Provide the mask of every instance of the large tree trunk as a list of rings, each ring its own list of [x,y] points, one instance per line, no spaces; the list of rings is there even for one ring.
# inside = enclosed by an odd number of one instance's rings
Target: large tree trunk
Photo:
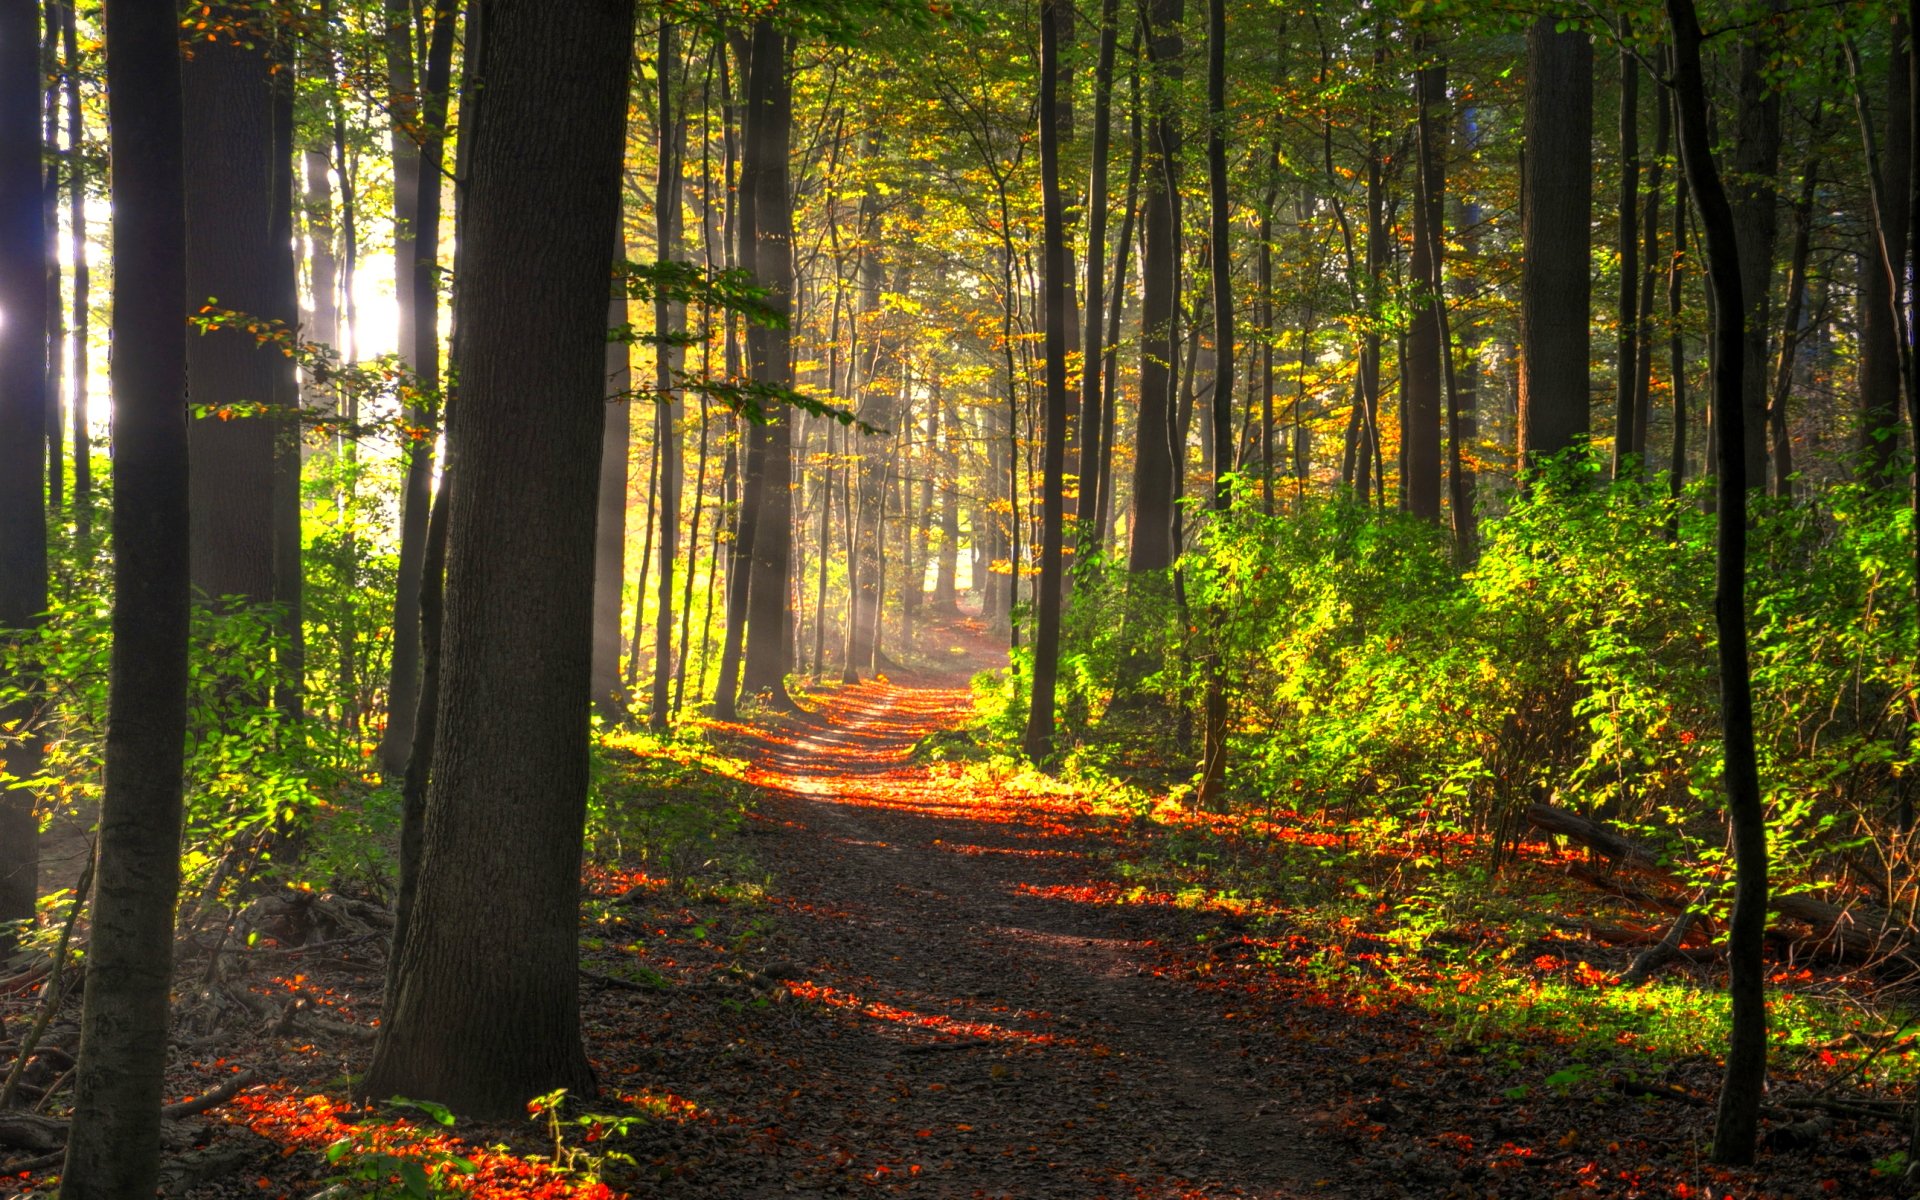
[[[45,309],[46,229],[41,210],[37,14],[34,5],[15,3],[0,10],[0,307],[9,317],[0,327],[0,643],[28,634],[39,622],[48,605],[48,563],[44,421],[46,377],[42,366],[46,345]],[[0,789],[0,923],[34,917],[38,883],[38,835],[31,790]],[[0,741],[0,766],[17,779],[37,776],[41,759],[41,738],[25,729]],[[30,700],[0,708],[0,722],[24,720],[36,705]]]
[[[793,411],[783,403],[768,407],[759,484],[759,510],[752,560],[743,689],[768,696],[776,706],[791,707],[785,688],[792,607],[789,574],[792,541],[791,504]],[[792,100],[788,69],[788,37],[764,18],[754,24],[747,122],[754,129],[746,145],[758,157],[754,276],[766,293],[765,302],[784,317],[790,310],[793,290],[792,209],[788,183]],[[783,320],[778,326],[758,327],[750,338],[754,381],[786,390],[794,383],[789,330]]]
[[[1446,100],[1444,63],[1436,57],[1431,63],[1423,59],[1415,74],[1414,94],[1418,132],[1413,208],[1413,239],[1409,267],[1414,284],[1425,293],[1410,322],[1407,337],[1407,359],[1402,368],[1403,407],[1407,415],[1406,486],[1409,513],[1437,524],[1441,506],[1441,423],[1443,356],[1451,352],[1443,343],[1441,327],[1439,232],[1436,227],[1444,211],[1445,165],[1440,152],[1448,125],[1443,111]],[[1422,54],[1435,55],[1433,47],[1422,45]]]
[[[187,378],[187,302],[182,89],[177,6],[165,0],[106,0],[106,32],[116,283],[112,324],[115,439],[112,533],[116,550],[106,761],[75,1103],[60,1194],[73,1200],[117,1200],[154,1195],[157,1174],[182,811],[189,626],[189,442],[183,381]]]
[[[1180,262],[1179,166],[1182,135],[1176,100],[1182,70],[1178,62],[1183,52],[1184,0],[1152,0],[1148,7],[1147,49],[1152,68],[1150,83],[1150,144],[1145,163],[1144,234],[1141,323],[1141,357],[1133,482],[1133,515],[1128,570],[1137,573],[1168,569],[1175,558],[1174,530],[1179,448],[1170,437],[1178,382],[1174,371]]]
[[[434,446],[439,427],[438,260],[442,170],[457,0],[437,0],[417,101],[395,101],[395,114],[418,127],[404,130],[397,120],[391,136],[395,165],[395,258],[401,358],[419,379],[425,394],[408,407],[406,418],[417,434],[409,440],[401,508],[400,552],[397,572],[387,724],[380,748],[381,769],[391,778],[403,774],[413,744],[420,683],[420,593],[431,500]],[[415,95],[409,4],[401,0],[389,0],[389,86],[395,95]]]
[[[1540,17],[1529,30],[1522,194],[1521,360],[1518,447],[1523,468],[1534,466],[1539,458],[1586,445],[1590,426],[1589,394],[1593,53],[1585,30],[1555,31],[1555,17]]]
[[[263,318],[278,315],[280,301],[272,233],[280,227],[275,218],[273,65],[263,44],[244,45],[224,38],[199,42],[183,65],[188,226],[188,290],[193,300]],[[191,337],[188,342],[189,398],[200,413],[191,420],[192,578],[200,602],[266,604],[275,598],[274,507],[276,445],[283,414],[255,415],[246,409],[274,397],[280,368],[287,360],[275,349],[261,347],[245,329],[230,328]]]
[[[1044,318],[1044,352],[1045,422],[1043,434],[1041,562],[1030,705],[1022,746],[1029,758],[1038,763],[1051,755],[1058,669],[1063,578],[1064,475],[1067,404],[1068,265],[1059,181],[1060,140],[1059,81],[1061,51],[1056,14],[1061,0],[1042,0],[1039,119],[1043,219],[1041,284]],[[1098,307],[1090,291],[1089,308]]]
[[[1714,337],[1717,347],[1712,404],[1718,440],[1715,607],[1723,734],[1723,777],[1735,859],[1735,892],[1727,938],[1732,1028],[1712,1147],[1714,1162],[1741,1166],[1753,1162],[1765,1073],[1767,1046],[1762,946],[1767,914],[1767,841],[1755,752],[1745,616],[1747,481],[1744,320],[1750,309],[1745,301],[1736,220],[1713,157],[1700,52],[1701,32],[1691,0],[1666,0],[1674,38],[1674,94],[1685,170],[1697,199],[1707,250],[1707,268],[1716,303]]]
[[[557,7],[526,0],[493,0],[479,9],[486,26],[475,71],[487,86],[468,122],[462,243],[463,286],[457,299],[459,402],[449,410],[448,448],[462,479],[449,504],[442,690],[415,907],[363,1093],[431,1098],[480,1118],[522,1114],[526,1098],[562,1087],[590,1093],[594,1078],[580,1041],[577,980],[579,875],[587,785],[595,500],[604,404],[604,319],[618,209],[633,15],[630,0],[589,0]]]

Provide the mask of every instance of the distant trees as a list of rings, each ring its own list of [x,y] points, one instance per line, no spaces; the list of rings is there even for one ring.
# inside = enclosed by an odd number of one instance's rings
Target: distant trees
[[[528,1097],[560,1087],[589,1090],[594,1082],[580,1042],[577,977],[579,868],[585,813],[595,506],[604,405],[604,321],[612,271],[632,22],[631,0],[592,0],[556,8],[526,0],[490,0],[475,11],[483,27],[474,70],[487,84],[467,118],[457,370],[461,392],[448,414],[449,449],[462,479],[450,505],[440,710],[415,906],[363,1091],[437,1098],[463,1112],[500,1118],[520,1113]]]

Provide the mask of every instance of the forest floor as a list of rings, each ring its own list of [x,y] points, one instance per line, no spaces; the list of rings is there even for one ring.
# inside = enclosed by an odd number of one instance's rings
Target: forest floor
[[[1710,1053],[1653,1055],[1608,1030],[1599,1049],[1562,1029],[1481,1029],[1422,1001],[1456,990],[1446,973],[1409,985],[1360,927],[1328,947],[1326,929],[1125,884],[1126,869],[1174,833],[1038,777],[932,760],[915,749],[973,717],[965,673],[993,652],[976,624],[930,630],[952,666],[805,694],[805,714],[713,729],[740,791],[654,796],[662,812],[733,805],[734,819],[695,829],[673,852],[590,871],[583,959],[584,1017],[601,1096],[520,1126],[436,1125],[408,1109],[369,1115],[345,1102],[379,1007],[378,937],[328,927],[299,935],[318,944],[249,949],[226,975],[260,1012],[243,1036],[224,1026],[182,1042],[168,1096],[198,1093],[247,1065],[265,1082],[169,1128],[170,1196],[367,1196],[400,1155],[426,1164],[429,1187],[488,1197],[760,1197],[907,1194],[932,1197],[1193,1200],[1230,1197],[1733,1197],[1906,1196],[1913,1190],[1873,1167],[1903,1141],[1890,1109],[1780,1111],[1757,1171],[1716,1170],[1703,1161],[1718,1067]],[[1526,969],[1600,979],[1600,971],[1557,950]],[[36,1194],[46,1175],[0,1176],[0,1193]],[[182,995],[190,1015],[212,969]],[[1801,1065],[1781,1061],[1777,1082],[1797,1082]]]

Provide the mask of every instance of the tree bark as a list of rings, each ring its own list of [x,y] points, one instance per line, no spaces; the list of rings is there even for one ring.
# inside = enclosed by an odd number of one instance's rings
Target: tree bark
[[[363,1094],[429,1097],[483,1119],[518,1115],[528,1098],[560,1087],[590,1092],[594,1077],[581,1046],[577,986],[580,870],[587,787],[595,500],[604,405],[604,318],[619,204],[627,78],[633,31],[632,0],[588,0],[559,7],[520,0],[487,0],[476,75],[487,83],[476,111],[468,114],[457,364],[462,396],[449,412],[449,449],[463,480],[449,502],[443,676],[416,903]]]
[[[1739,249],[1739,263],[1745,304],[1743,356],[1744,476],[1749,487],[1764,488],[1767,481],[1768,344],[1771,327],[1771,285],[1778,232],[1777,182],[1782,142],[1782,95],[1768,75],[1772,68],[1774,34],[1770,18],[1765,18],[1741,40],[1730,197]],[[1784,8],[1785,0],[1768,0],[1768,9],[1777,14]]]
[[[1535,466],[1540,458],[1586,445],[1590,426],[1590,223],[1591,219],[1593,55],[1585,30],[1555,31],[1555,17],[1540,17],[1528,31],[1525,136],[1521,187],[1524,254],[1521,283],[1521,367],[1519,397],[1519,452],[1523,468]]]
[[[45,437],[46,379],[43,362],[46,346],[45,304],[46,229],[41,208],[40,75],[36,6],[16,3],[0,9],[0,307],[9,317],[0,327],[0,640],[30,637],[49,605]],[[33,918],[39,878],[38,835],[32,792],[23,789],[0,790],[0,922]],[[26,729],[0,740],[0,766],[19,779],[39,774],[42,740]],[[32,699],[0,708],[0,722],[28,719],[37,705]],[[0,953],[11,948],[0,939]]]
[[[631,347],[626,338],[629,310],[625,277],[615,281],[605,318],[610,335],[604,355],[605,403],[595,516],[595,563],[590,698],[595,711],[609,726],[625,720],[630,697],[619,670],[625,573],[633,400],[631,369]],[[627,259],[624,219],[617,219],[614,249],[616,260]],[[631,646],[628,679],[633,678],[641,650],[636,619],[636,635]],[[644,611],[644,590],[637,596],[637,609]]]
[[[1620,170],[1617,216],[1618,271],[1615,429],[1612,471],[1616,479],[1636,471],[1632,465],[1645,438],[1639,427],[1635,385],[1639,375],[1638,294],[1640,285],[1638,205],[1640,157],[1639,142],[1639,70],[1628,21],[1623,17],[1618,28],[1621,45],[1618,57],[1620,76],[1618,125]]]
[[[1207,49],[1208,138],[1207,142],[1209,238],[1214,326],[1214,376],[1211,394],[1211,433],[1215,468],[1211,504],[1217,522],[1224,521],[1232,500],[1227,476],[1233,465],[1231,421],[1235,356],[1234,301],[1232,283],[1230,211],[1228,188],[1226,89],[1226,0],[1208,0]],[[1205,808],[1221,811],[1225,802],[1228,705],[1222,651],[1215,637],[1206,642],[1203,748],[1197,801]],[[1217,630],[1220,622],[1218,613],[1210,623]]]
[[[413,745],[420,684],[420,592],[431,502],[434,444],[440,428],[438,327],[440,276],[438,266],[444,148],[458,0],[433,0],[433,20],[419,93],[411,103],[395,102],[395,115],[408,121],[410,128],[394,127],[391,137],[395,162],[395,259],[401,357],[419,381],[422,393],[405,411],[414,434],[409,440],[401,506],[400,552],[397,573],[387,723],[379,751],[383,772],[392,778],[403,774]],[[390,90],[415,95],[411,47],[412,12],[405,0],[390,0],[389,21],[405,23],[388,34]]]
[[[1893,468],[1900,442],[1901,369],[1900,334],[1894,316],[1892,282],[1879,248],[1881,235],[1897,260],[1908,243],[1906,197],[1910,187],[1908,34],[1904,20],[1896,19],[1891,33],[1892,57],[1888,70],[1884,139],[1876,139],[1877,152],[1868,154],[1867,170],[1878,172],[1878,193],[1886,201],[1877,206],[1869,204],[1867,237],[1860,256],[1859,283],[1860,332],[1857,381],[1860,408],[1859,451],[1862,478],[1884,486],[1897,486],[1900,476]],[[1862,128],[1871,132],[1872,115],[1864,110],[1864,98],[1860,96]],[[1877,218],[1881,230],[1878,236],[1872,231]]]
[[[1063,582],[1064,473],[1067,414],[1068,266],[1059,178],[1060,141],[1059,81],[1061,52],[1056,15],[1061,0],[1042,0],[1041,26],[1039,122],[1043,221],[1042,242],[1042,295],[1044,315],[1044,352],[1045,422],[1043,435],[1041,556],[1030,702],[1022,747],[1030,760],[1041,763],[1052,754]],[[1089,309],[1098,307],[1090,290]]]
[[[81,58],[78,50],[76,4],[66,2],[60,6],[68,122],[67,137],[69,157],[67,176],[73,293],[72,326],[70,333],[73,384],[72,429],[74,482],[73,507],[77,537],[83,549],[90,544],[92,525],[91,431],[89,405],[90,270],[86,259],[85,172],[82,167],[84,152],[84,114],[81,105]]]
[[[158,1171],[185,757],[189,606],[189,438],[186,408],[188,287],[182,79],[177,6],[167,0],[107,0],[105,15],[116,283],[112,323],[115,448],[112,530],[116,550],[106,765],[74,1111],[60,1193],[71,1200],[117,1200],[154,1194]]]
[[[1665,0],[1674,39],[1673,85],[1684,164],[1697,202],[1707,246],[1707,267],[1716,303],[1714,337],[1718,347],[1712,402],[1718,441],[1715,608],[1722,716],[1723,777],[1735,859],[1735,892],[1727,938],[1732,1028],[1712,1147],[1714,1162],[1740,1166],[1753,1162],[1767,1054],[1763,942],[1768,905],[1766,829],[1756,762],[1745,621],[1747,455],[1744,326],[1750,307],[1745,300],[1736,220],[1712,154],[1700,53],[1701,32],[1692,0]]]
[[[1436,524],[1441,514],[1443,357],[1451,350],[1443,343],[1439,224],[1444,213],[1445,165],[1442,155],[1445,135],[1446,66],[1424,36],[1416,48],[1422,57],[1415,73],[1414,96],[1417,122],[1416,175],[1412,198],[1413,240],[1408,268],[1413,282],[1423,294],[1412,315],[1407,334],[1407,359],[1402,368],[1402,404],[1407,415],[1406,488],[1409,513]]]
[[[1169,569],[1176,555],[1174,529],[1179,449],[1171,437],[1178,385],[1175,363],[1180,258],[1179,169],[1182,134],[1175,98],[1182,74],[1184,0],[1151,0],[1146,9],[1148,58],[1151,66],[1149,96],[1151,134],[1145,164],[1144,231],[1139,388],[1133,480],[1133,516],[1128,567],[1133,574]]]
[[[1096,520],[1099,466],[1103,452],[1102,423],[1103,314],[1109,194],[1108,179],[1112,116],[1112,84],[1117,46],[1118,0],[1102,0],[1099,48],[1094,84],[1094,106],[1088,190],[1083,349],[1078,442],[1076,520],[1077,555],[1083,557],[1099,548],[1101,539]]]

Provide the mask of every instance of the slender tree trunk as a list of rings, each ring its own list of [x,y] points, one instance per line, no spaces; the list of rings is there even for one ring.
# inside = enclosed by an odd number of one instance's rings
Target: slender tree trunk
[[[41,301],[46,311],[42,366],[46,375],[44,420],[47,461],[46,480],[49,506],[56,512],[65,505],[65,456],[64,367],[62,277],[58,254],[62,159],[59,143],[61,85],[58,55],[60,0],[44,0],[44,12],[40,77],[44,82],[41,109],[43,140],[41,208],[44,233],[41,243],[45,251]]]
[[[734,536],[729,555],[725,602],[725,627],[718,679],[713,700],[713,715],[725,721],[736,717],[741,664],[745,643],[748,614],[750,569],[758,525],[760,466],[765,431],[758,423],[744,422],[739,450],[738,497],[734,512]],[[734,248],[735,267],[753,273],[757,262],[756,228],[761,159],[752,144],[759,127],[749,119],[742,123],[741,169],[732,214],[730,245]],[[731,33],[733,59],[738,62],[743,79],[751,78],[751,42],[748,35]],[[730,345],[729,377],[738,376]],[[733,106],[729,103],[725,119],[731,128]],[[731,97],[723,69],[723,92]]]
[[[1223,522],[1232,502],[1227,476],[1233,460],[1231,428],[1235,342],[1226,130],[1226,0],[1208,0],[1208,106],[1209,128],[1207,147],[1210,251],[1214,324],[1214,369],[1211,430],[1215,466],[1212,505],[1216,522]],[[1217,638],[1220,621],[1216,613],[1206,645],[1203,750],[1198,799],[1202,807],[1218,811],[1225,807],[1228,705],[1224,664]]]
[[[1755,751],[1745,615],[1747,478],[1744,323],[1749,307],[1745,299],[1735,216],[1713,158],[1700,53],[1701,34],[1692,0],[1665,0],[1675,43],[1674,93],[1685,168],[1695,194],[1707,247],[1707,269],[1716,300],[1714,336],[1718,345],[1712,401],[1718,435],[1715,604],[1723,733],[1723,776],[1735,858],[1735,892],[1727,938],[1732,1028],[1712,1147],[1714,1162],[1740,1166],[1754,1161],[1767,1054],[1763,941],[1767,916],[1767,840]]]
[[[577,981],[579,872],[587,786],[595,499],[604,405],[604,316],[617,218],[633,14],[630,0],[559,6],[503,0],[485,5],[485,38],[475,70],[487,83],[478,111],[467,114],[468,164],[462,233],[463,285],[458,300],[460,402],[450,409],[449,448],[464,481],[449,504],[443,678],[416,902],[363,1094],[432,1097],[483,1119],[522,1113],[527,1098],[561,1087],[590,1092],[594,1079],[580,1040]]]
[[[73,288],[72,327],[70,331],[72,388],[73,504],[77,537],[83,551],[90,545],[92,529],[91,431],[89,409],[90,270],[86,258],[86,243],[84,145],[84,114],[81,104],[81,59],[78,47],[75,3],[65,3],[60,6],[67,108],[69,241]]]
[[[1407,333],[1407,359],[1402,366],[1402,408],[1407,415],[1406,486],[1409,512],[1436,524],[1440,519],[1442,395],[1444,361],[1451,351],[1441,338],[1445,304],[1440,291],[1439,222],[1444,213],[1445,166],[1440,154],[1444,133],[1449,126],[1442,109],[1446,101],[1445,64],[1424,36],[1416,47],[1422,58],[1414,79],[1417,178],[1413,191],[1413,243],[1408,267],[1413,281],[1424,293],[1424,303],[1414,311]]]
[[[1749,30],[1740,45],[1730,203],[1734,213],[1744,300],[1744,382],[1745,479],[1749,487],[1765,488],[1767,480],[1767,436],[1768,360],[1773,272],[1779,222],[1777,188],[1782,140],[1782,93],[1770,77],[1776,39],[1772,18],[1763,14],[1760,22]],[[1786,0],[1766,0],[1773,15],[1784,11]]]
[[[635,632],[625,679],[620,673],[623,597],[625,577],[631,429],[634,404],[631,371],[626,279],[615,279],[606,316],[609,333],[622,334],[608,339],[605,351],[605,405],[595,513],[595,561],[591,701],[602,721],[610,725],[624,721],[640,655],[640,616],[636,613]],[[617,260],[627,259],[624,217],[616,229],[614,252]],[[644,581],[635,603],[641,614],[645,609]]]
[[[1118,33],[1118,0],[1102,0],[1098,63],[1096,69],[1087,210],[1084,324],[1077,473],[1076,533],[1078,554],[1083,558],[1101,546],[1097,521],[1099,464],[1103,453],[1102,424],[1103,313],[1108,213],[1108,160],[1110,156],[1112,112],[1112,85]]]
[[[1808,263],[1811,245],[1812,213],[1818,179],[1818,160],[1809,159],[1802,171],[1801,183],[1793,211],[1794,238],[1790,251],[1786,293],[1778,354],[1767,406],[1768,426],[1773,448],[1772,461],[1773,473],[1771,494],[1777,498],[1792,499],[1793,457],[1790,421],[1787,413],[1800,346],[1807,288]],[[1812,133],[1818,134],[1817,118]]]
[[[676,382],[685,348],[672,340],[661,340],[655,350],[656,427],[655,439],[660,461],[659,583],[657,601],[654,676],[649,724],[658,731],[666,729],[670,713],[669,690],[674,666],[673,645],[674,560],[678,553],[681,487],[680,429],[684,406]],[[659,144],[655,202],[658,255],[662,264],[677,261],[680,253],[681,159],[685,113],[673,111],[671,81],[679,57],[672,23],[663,20],[656,39]],[[654,306],[656,330],[666,339],[677,339],[684,324],[684,304],[657,293]]]
[[[0,307],[10,318],[0,325],[0,645],[33,635],[47,608],[49,582],[45,437],[45,312],[46,228],[41,208],[40,76],[36,6],[16,3],[0,8]],[[39,878],[38,833],[31,790],[0,789],[0,923],[33,918]],[[42,739],[26,729],[0,739],[0,766],[14,778],[31,779],[40,773]],[[0,722],[27,721],[37,706],[29,686],[27,699],[0,707]],[[11,950],[11,942],[0,938],[0,954]]]
[[[1617,221],[1618,273],[1615,429],[1612,470],[1616,479],[1638,471],[1633,464],[1645,439],[1639,427],[1636,383],[1639,376],[1638,290],[1640,286],[1639,241],[1639,69],[1635,50],[1631,47],[1629,22],[1623,17],[1618,27],[1621,46],[1618,57],[1620,77],[1618,126],[1620,169]]]
[[[177,902],[188,673],[189,573],[188,431],[186,418],[187,248],[181,68],[177,6],[165,0],[107,0],[105,21],[116,279],[113,319],[115,444],[112,532],[116,551],[106,764],[74,1110],[60,1192],[70,1200],[121,1200],[154,1194],[159,1164],[161,1099],[167,1055],[174,912]],[[10,88],[33,76],[10,65],[0,75]]]
[[[1672,246],[1667,283],[1667,309],[1669,336],[1669,369],[1672,398],[1672,438],[1669,462],[1669,493],[1677,506],[1686,479],[1688,466],[1688,393],[1687,362],[1683,316],[1687,221],[1689,202],[1687,174],[1683,166],[1674,179],[1674,203],[1672,221]],[[1677,535],[1677,527],[1670,523],[1669,538]]]
[[[1877,133],[1860,77],[1858,53],[1850,48],[1849,65],[1869,184],[1868,231],[1860,258],[1858,294],[1859,318],[1858,388],[1860,404],[1858,447],[1861,477],[1882,486],[1896,486],[1901,473],[1894,468],[1900,441],[1900,410],[1902,390],[1902,323],[1896,312],[1893,276],[1908,243],[1906,196],[1910,189],[1910,40],[1905,20],[1896,16],[1890,33],[1891,55],[1888,71],[1884,143]]]
[[[420,593],[431,500],[435,440],[440,426],[438,312],[441,187],[457,0],[434,0],[424,73],[415,87],[411,46],[412,12],[408,0],[389,0],[387,42],[390,89],[396,94],[418,95],[416,102],[395,102],[395,115],[411,123],[411,129],[396,123],[391,133],[395,175],[395,259],[401,356],[422,389],[405,414],[414,431],[407,448],[407,468],[403,483],[387,724],[378,755],[388,778],[403,775],[414,741],[414,722],[420,695]],[[352,281],[350,269],[345,281],[350,325]]]
[[[1656,282],[1660,274],[1659,251],[1660,211],[1664,164],[1669,152],[1671,132],[1671,102],[1666,88],[1658,88],[1656,108],[1656,137],[1652,160],[1648,163],[1645,206],[1642,216],[1641,288],[1635,326],[1637,337],[1634,389],[1634,441],[1630,450],[1641,459],[1643,474],[1650,466],[1648,451],[1654,331],[1653,318]]]
[[[1023,746],[1028,758],[1039,763],[1052,755],[1063,580],[1064,473],[1067,414],[1067,382],[1068,264],[1059,180],[1060,141],[1059,80],[1061,50],[1055,14],[1061,0],[1042,0],[1039,115],[1043,220],[1043,270],[1045,420],[1042,477],[1042,531],[1031,696]],[[1088,302],[1090,311],[1099,304],[1090,288]]]

